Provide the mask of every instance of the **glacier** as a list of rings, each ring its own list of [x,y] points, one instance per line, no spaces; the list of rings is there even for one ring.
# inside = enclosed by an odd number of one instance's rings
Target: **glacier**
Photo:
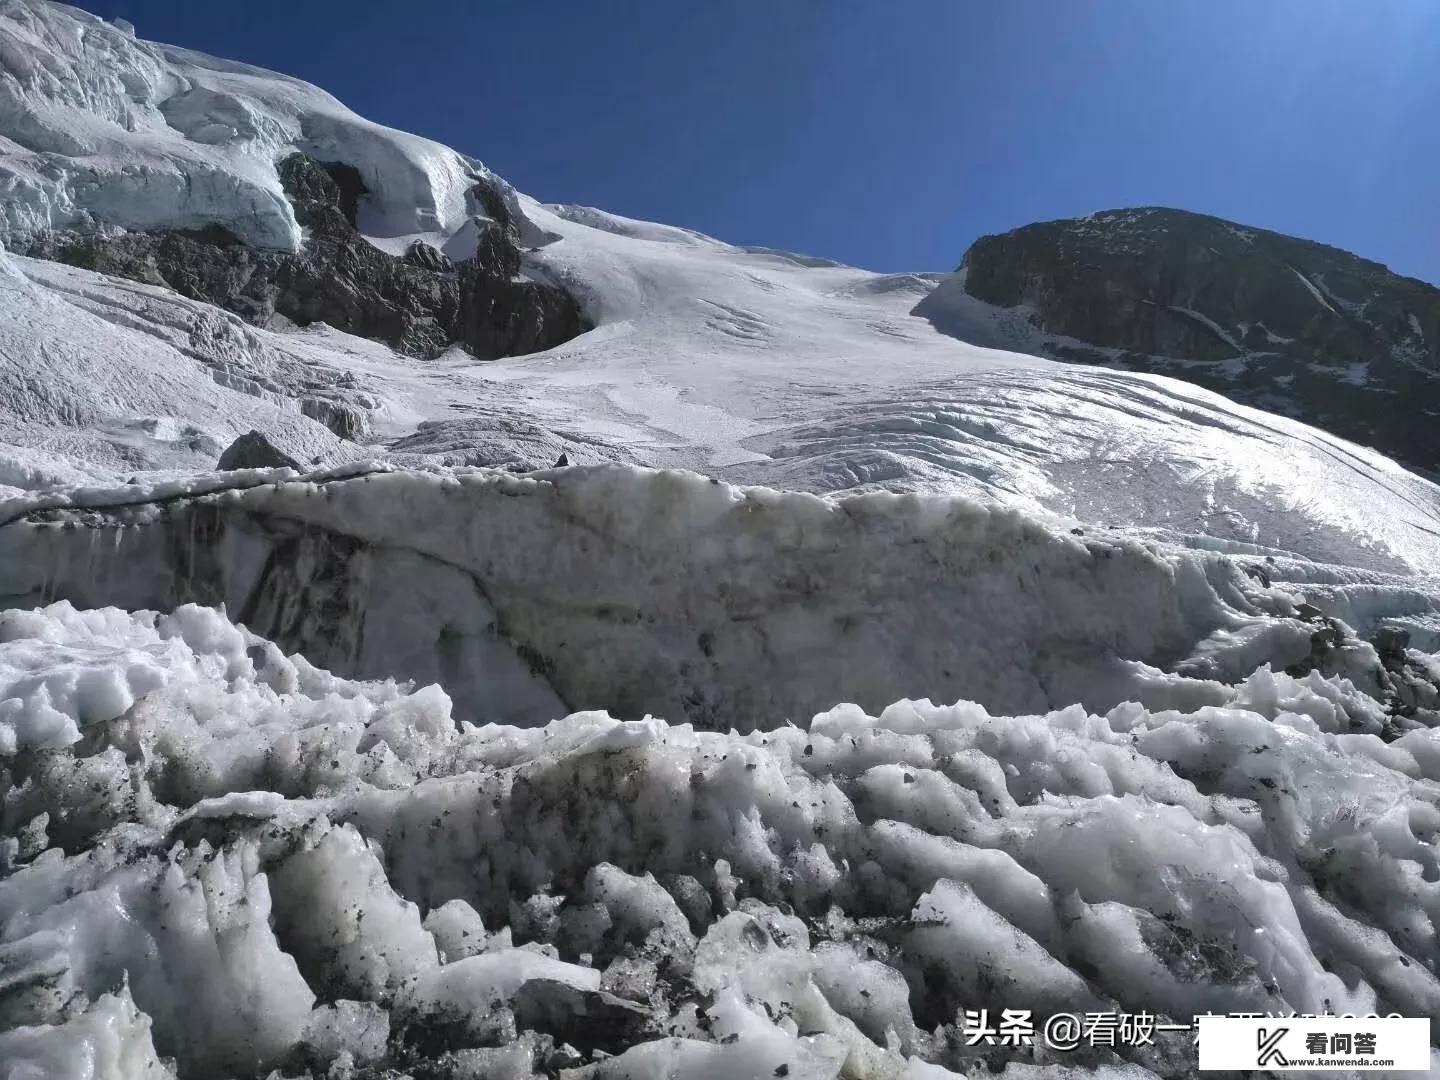
[[[1185,1075],[1193,1049],[1188,1035],[1117,1053],[968,1045],[964,1003],[1053,1012],[1144,1011],[1183,1021],[1205,1011],[1437,1012],[1434,918],[1440,899],[1440,657],[1378,634],[1372,644],[1239,556],[1132,537],[1078,536],[962,496],[874,493],[837,499],[730,486],[696,474],[607,465],[511,475],[488,470],[350,468],[302,479],[288,468],[146,490],[93,488],[9,500],[1,539],[0,642],[0,755],[6,763],[0,951],[13,975],[0,988],[0,1055],[42,1075],[110,1076],[365,1075],[391,1067],[447,1075],[610,1077],[938,1077],[990,1066],[1010,1075]],[[390,678],[344,679],[226,617],[232,608],[341,665]]]
[[[899,701],[874,716],[851,704],[745,735],[583,711],[537,728],[456,723],[442,689],[339,679],[200,606],[167,615],[57,604],[0,616],[0,684],[13,783],[6,816],[26,822],[4,840],[0,951],[7,959],[0,1052],[14,1075],[236,1075],[317,1061],[340,1076],[379,1062],[432,1061],[511,1077],[568,1064],[560,1076],[683,1076],[938,1077],[1008,1060],[1007,1076],[1125,1067],[1108,1049],[1071,1055],[967,1046],[956,1024],[956,1002],[997,999],[1038,1012],[1126,1009],[1179,1017],[1214,1011],[1437,1012],[1440,986],[1433,969],[1440,748],[1430,727],[1388,742],[1364,731],[1380,710],[1343,677],[1257,672],[1212,704],[1175,703],[999,716],[978,705]],[[1189,1035],[1132,1053],[1133,1075],[1185,1073]]]
[[[275,166],[292,152],[355,167],[366,181],[357,223],[370,244],[397,255],[417,241],[461,259],[485,227],[475,181],[501,194],[523,244],[520,274],[577,296],[594,329],[545,352],[483,361],[457,347],[426,361],[318,323],[259,325],[160,287],[0,251],[0,1077],[281,1077],[860,1078],[1186,1076],[1195,1070],[1191,1036],[1074,1052],[968,1042],[965,1010],[1146,1011],[1184,1023],[1204,1011],[1440,1013],[1440,487],[1364,447],[1175,380],[1032,357],[1016,314],[965,297],[951,274],[882,274],[520,194],[471,156],[358,118],[322,90],[276,73],[141,40],[130,27],[44,0],[0,1],[0,245],[56,230],[109,233],[223,225],[253,247],[295,252],[306,243]],[[300,467],[218,471],[220,453],[253,430]]]

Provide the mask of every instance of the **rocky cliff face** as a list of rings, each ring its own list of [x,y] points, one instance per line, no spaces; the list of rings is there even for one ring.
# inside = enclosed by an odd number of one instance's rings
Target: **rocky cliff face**
[[[1440,465],[1440,290],[1339,249],[1202,215],[1167,208],[1108,211],[1084,218],[1036,224],[976,241],[962,261],[963,288],[971,297],[1004,307],[1023,307],[1039,336],[1038,347],[1055,358],[1160,373],[1192,381],[1250,405],[1306,420],[1432,474]]]
[[[171,288],[186,296],[222,306],[261,326],[279,315],[301,325],[321,321],[359,336],[380,340],[412,356],[431,357],[455,343],[484,359],[540,351],[569,340],[589,327],[576,300],[561,288],[522,276],[518,229],[501,195],[477,179],[471,195],[487,216],[479,220],[475,254],[457,263],[418,240],[399,258],[369,244],[356,229],[358,204],[367,191],[357,170],[341,163],[320,162],[297,152],[279,163],[283,189],[308,237],[299,253],[256,249],[219,224],[198,230],[42,232],[20,246],[21,253]]]

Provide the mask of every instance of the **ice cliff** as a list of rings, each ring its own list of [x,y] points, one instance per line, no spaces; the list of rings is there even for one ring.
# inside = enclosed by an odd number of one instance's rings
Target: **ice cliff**
[[[531,723],[552,719],[558,702],[638,718],[648,713],[723,731],[797,722],[843,699],[877,710],[906,694],[975,701],[1002,711],[1044,710],[1079,702],[1104,710],[1127,698],[1143,699],[1158,667],[1201,679],[1239,679],[1267,661],[1281,667],[1309,661],[1318,624],[1300,617],[1297,594],[1308,576],[1323,607],[1355,619],[1354,598],[1401,592],[1395,579],[1370,574],[1338,585],[1301,563],[1214,554],[1117,535],[1072,535],[1021,514],[957,497],[875,494],[833,501],[806,494],[736,488],[693,474],[602,465],[518,477],[486,470],[370,471],[299,480],[292,471],[232,473],[199,485],[85,490],[69,499],[23,497],[6,503],[0,531],[0,602],[28,606],[64,598],[82,606],[169,609],[188,601],[222,605],[245,624],[342,673],[440,680],[462,702],[465,719]],[[1409,628],[1417,644],[1433,648],[1433,604],[1422,601],[1409,619],[1394,600],[1385,623]],[[1219,686],[1200,681],[1189,692],[1223,700]],[[1368,635],[1378,623],[1368,616],[1355,622]]]
[[[0,131],[0,230],[5,239],[42,230],[105,222],[132,230],[197,228],[218,223],[254,247],[298,251],[302,229],[284,192],[274,163],[290,151],[358,166],[368,189],[366,231],[383,237],[458,229],[468,218],[467,197],[477,178],[489,179],[515,194],[478,162],[428,140],[365,121],[315,86],[259,68],[138,39],[133,31],[67,5],[8,0],[0,14]]]

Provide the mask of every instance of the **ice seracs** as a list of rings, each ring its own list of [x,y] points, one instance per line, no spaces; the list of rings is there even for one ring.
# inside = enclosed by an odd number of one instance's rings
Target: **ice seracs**
[[[456,231],[474,211],[466,203],[476,177],[495,179],[482,164],[428,140],[365,121],[316,86],[263,69],[138,39],[131,30],[72,7],[35,0],[15,0],[0,13],[0,150],[0,174],[7,196],[0,204],[0,233],[11,235],[104,222],[128,229],[193,228],[219,224],[256,247],[296,251],[302,242],[301,228],[283,192],[274,164],[290,150],[356,166],[374,195],[365,204],[364,231],[382,237]]]
[[[769,722],[745,736],[583,712],[536,729],[454,724],[443,692],[336,679],[198,607],[155,613],[81,612],[63,603],[0,621],[0,692],[22,752],[9,754],[0,947],[15,974],[0,990],[7,1061],[103,1060],[110,1076],[154,1076],[156,1056],[173,1060],[179,1076],[264,1074],[271,1068],[446,1067],[508,1047],[516,1077],[568,1060],[584,1076],[623,1076],[647,1061],[677,1077],[741,1076],[758,1061],[813,1077],[952,1075],[986,1062],[1059,1062],[1034,1048],[968,1047],[956,1008],[984,1001],[1048,1012],[1119,1009],[1186,1018],[1203,1011],[1440,1011],[1431,908],[1440,884],[1435,851],[1440,754],[1431,728],[1389,742],[1355,731],[1378,706],[1343,679],[1257,674],[1217,704],[996,717],[977,705],[902,701],[874,715],[843,705],[798,724]],[[75,671],[109,669],[153,688],[131,708],[114,695],[64,696]],[[1159,1076],[1187,1068],[1189,1036],[1122,1053]],[[1067,1066],[1119,1064],[1115,1052],[1083,1049]],[[54,711],[74,722],[59,732],[45,718]]]

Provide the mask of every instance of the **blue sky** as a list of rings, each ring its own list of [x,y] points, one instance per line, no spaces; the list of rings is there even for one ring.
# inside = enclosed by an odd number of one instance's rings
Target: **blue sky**
[[[521,189],[548,201],[576,202],[697,229],[729,241],[794,249],[884,271],[949,269],[977,234],[1119,206],[1162,204],[1200,211],[1337,245],[1440,284],[1440,0],[670,0],[482,2],[475,0],[205,0],[87,0],[85,8],[135,22],[138,34],[275,68],[322,85],[363,115],[440,140],[481,158]]]

